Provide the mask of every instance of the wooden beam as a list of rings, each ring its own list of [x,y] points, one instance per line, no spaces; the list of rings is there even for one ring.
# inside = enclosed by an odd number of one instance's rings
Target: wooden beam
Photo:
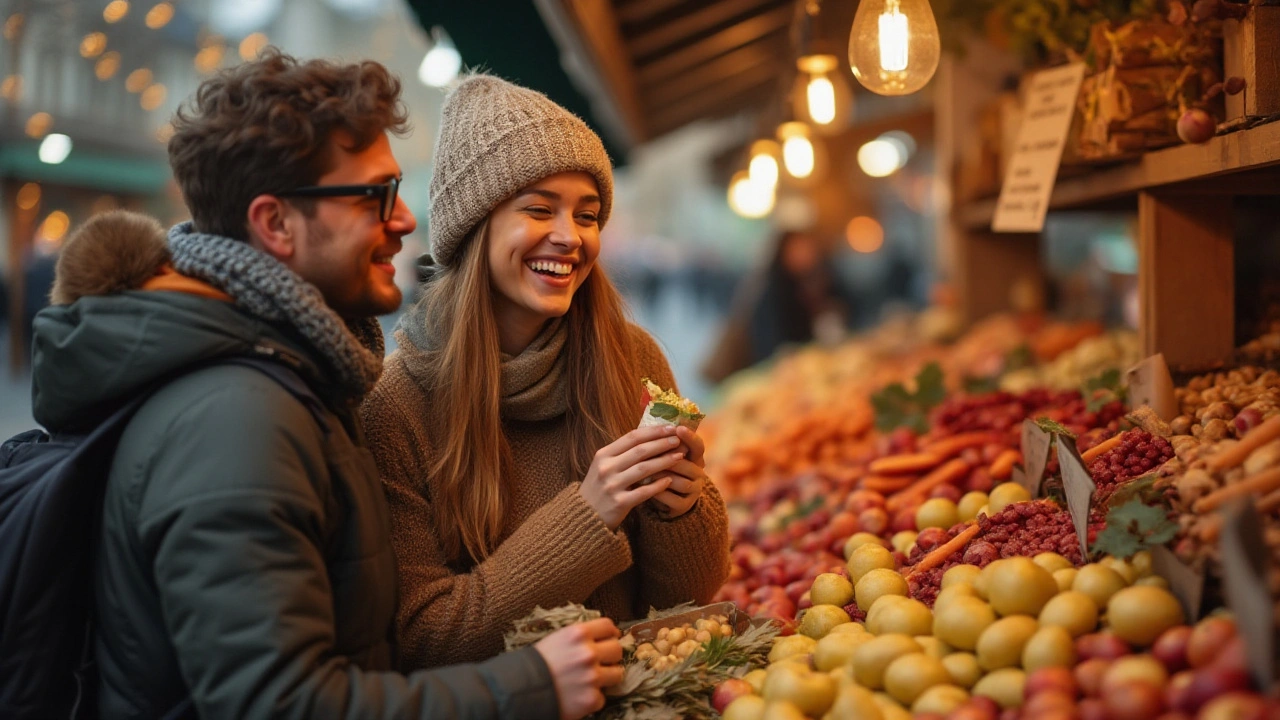
[[[784,3],[789,5],[789,0],[723,0],[675,19],[637,37],[630,42],[630,50],[633,56],[639,60],[666,49],[684,40],[713,29],[734,18],[754,12],[758,14]]]
[[[574,28],[577,44],[584,47],[602,82],[597,91],[611,96],[621,120],[627,127],[632,140],[637,143],[647,139],[648,135],[633,65],[627,53],[617,17],[609,0],[559,0]]]
[[[1013,304],[1014,287],[1020,284],[1035,290],[1044,290],[1044,276],[1040,256],[1040,236],[1033,234],[999,234],[981,229],[959,233],[955,245],[956,287],[962,315],[967,323],[972,323],[992,314],[1010,309]]]
[[[695,43],[662,56],[652,62],[639,66],[639,77],[642,85],[651,85],[680,74],[729,51],[778,33],[788,27],[792,16],[792,8],[784,6],[756,16],[728,28]]]
[[[622,5],[616,11],[620,21],[624,24],[633,24],[646,21],[687,1],[688,0],[633,0]]]
[[[1232,204],[1219,197],[1165,196],[1144,192],[1139,195],[1139,227],[1138,231],[1140,323],[1139,330],[1144,356],[1162,352],[1171,369],[1193,371],[1206,369],[1230,358],[1234,350],[1235,306],[1234,230]]]
[[[775,70],[779,58],[775,48],[763,43],[755,43],[729,53],[692,71],[645,90],[644,97],[654,106],[671,105],[686,97],[739,74],[757,72],[776,77]]]
[[[719,84],[680,103],[653,110],[648,119],[655,135],[670,131],[699,119],[722,116],[741,109],[748,103],[739,102],[749,97],[752,101],[768,99],[774,92],[773,77],[766,74],[754,73],[744,73]]]

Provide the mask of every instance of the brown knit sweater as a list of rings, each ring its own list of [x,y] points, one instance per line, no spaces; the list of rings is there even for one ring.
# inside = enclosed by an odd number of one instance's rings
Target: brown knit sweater
[[[509,510],[499,547],[480,564],[446,556],[437,540],[431,503],[431,426],[434,422],[422,387],[432,371],[430,354],[422,352],[402,330],[397,335],[401,347],[387,359],[385,372],[362,408],[370,447],[379,466],[389,502],[400,585],[398,624],[401,660],[406,670],[480,660],[502,652],[504,632],[538,605],[548,609],[571,602],[582,603],[620,621],[645,615],[650,607],[665,608],[684,602],[708,603],[729,573],[729,541],[725,505],[712,483],[707,483],[701,501],[686,515],[666,522],[648,505],[633,510],[618,532],[612,532],[579,493],[580,480],[569,467],[558,358],[564,339],[547,330],[521,356],[503,359],[503,424],[516,469],[508,484]],[[633,325],[632,341],[643,375],[664,386],[675,387],[670,368],[652,337]]]

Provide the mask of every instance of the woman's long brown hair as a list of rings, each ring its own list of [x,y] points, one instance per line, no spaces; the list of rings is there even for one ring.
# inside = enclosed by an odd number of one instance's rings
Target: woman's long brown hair
[[[439,366],[427,402],[448,421],[436,425],[430,472],[436,479],[432,500],[440,542],[451,559],[465,553],[478,563],[492,553],[505,526],[513,471],[510,448],[503,433],[500,412],[501,374],[500,345],[489,276],[487,219],[472,231],[459,265],[443,271],[424,291],[422,316],[435,325],[442,340]],[[639,415],[639,378],[624,302],[598,263],[577,291],[565,319],[568,336],[564,349],[568,382],[567,449],[574,481],[584,479],[597,451],[636,427]]]

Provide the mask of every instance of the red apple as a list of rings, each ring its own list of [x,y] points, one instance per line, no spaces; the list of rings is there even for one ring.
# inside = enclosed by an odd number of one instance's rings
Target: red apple
[[[1170,709],[1191,713],[1197,712],[1212,699],[1229,692],[1248,690],[1251,684],[1248,673],[1238,669],[1215,667],[1207,667],[1194,671],[1190,681],[1181,697],[1176,698],[1180,703]]]
[[[1105,632],[1099,632],[1084,635],[1077,639],[1076,644],[1077,655],[1082,659],[1114,659],[1129,654],[1130,650],[1127,644],[1115,635]]]
[[[1243,637],[1236,635],[1227,642],[1210,664],[1211,666],[1248,671],[1248,663],[1246,643]]]
[[[1187,649],[1188,662],[1192,668],[1200,668],[1208,665],[1227,644],[1229,640],[1237,634],[1235,623],[1230,619],[1219,617],[1211,617],[1202,621],[1193,628],[1192,633],[1188,640]]]
[[[857,515],[851,512],[844,511],[835,514],[828,523],[827,528],[834,539],[846,539],[858,531],[859,525]]]
[[[1101,699],[1093,698],[1088,698],[1081,701],[1077,707],[1078,712],[1081,720],[1108,720],[1108,713],[1106,707]]]
[[[930,498],[943,498],[958,503],[963,494],[959,487],[949,484],[945,484],[935,487],[930,493]]]
[[[1037,719],[1064,712],[1069,714],[1074,711],[1076,704],[1075,696],[1058,690],[1048,690],[1030,697],[1022,706],[1024,717]]]
[[[846,501],[845,506],[848,511],[856,515],[859,515],[866,510],[874,508],[883,508],[885,503],[885,497],[880,493],[869,490],[856,490],[850,494]],[[863,531],[867,530],[864,526]]]
[[[1074,698],[1078,689],[1076,679],[1071,670],[1061,667],[1044,667],[1029,673],[1026,677],[1024,688],[1024,696],[1029,699],[1045,692],[1055,692],[1069,695]]]
[[[1103,698],[1109,720],[1151,720],[1163,711],[1164,705],[1160,690],[1153,684],[1143,681],[1131,681],[1121,683],[1107,689]]]
[[[1191,705],[1189,695],[1189,689],[1195,671],[1183,670],[1172,675],[1165,687],[1164,696],[1166,706],[1176,712],[1194,712],[1187,710]]]
[[[1188,643],[1192,633],[1192,628],[1188,626],[1178,626],[1165,631],[1156,641],[1151,649],[1151,654],[1164,665],[1170,673],[1175,673],[1188,667],[1187,650]]]
[[[766,553],[760,548],[754,545],[747,543],[743,543],[734,547],[731,555],[734,563],[748,570],[754,570],[760,566],[766,559]]]
[[[1075,667],[1074,672],[1074,678],[1080,691],[1087,697],[1096,697],[1100,695],[1103,678],[1111,663],[1110,659],[1095,658],[1086,660]]]
[[[719,713],[723,713],[729,704],[738,698],[747,695],[753,694],[753,690],[750,684],[741,679],[732,678],[723,681],[716,685],[712,695],[712,707]]]
[[[796,604],[797,612],[811,608],[813,604],[810,591],[805,591],[800,597]]]
[[[962,707],[972,708],[975,713],[975,717],[984,718],[991,720],[998,718],[1000,711],[999,705],[991,698],[984,696],[972,696]]]
[[[1012,707],[1011,708],[1007,708],[1001,711],[999,718],[999,720],[1020,720],[1021,716],[1020,708]]]
[[[858,520],[863,532],[867,532],[878,536],[883,535],[889,526],[889,516],[883,508],[877,507],[872,507],[861,512],[858,517]],[[914,529],[914,518],[913,525],[912,529]]]
[[[1232,692],[1218,697],[1205,704],[1198,715],[1198,720],[1267,720],[1268,707],[1265,699],[1255,693],[1247,692]]]
[[[915,543],[921,550],[927,552],[944,543],[948,539],[946,530],[936,527],[931,527],[920,531],[916,538]]]
[[[810,590],[812,585],[812,581],[807,582],[802,579],[790,583],[784,587],[787,598],[794,603],[798,603],[802,595]]]
[[[893,533],[916,530],[916,522],[915,517],[918,509],[918,505],[912,505],[897,512],[894,516],[890,525],[890,529]]]
[[[988,492],[994,487],[995,483],[987,469],[981,467],[972,471],[963,484],[963,488],[964,492]]]
[[[762,568],[757,572],[757,576],[763,586],[780,586],[785,585],[787,576],[785,570],[779,566],[774,565]]]

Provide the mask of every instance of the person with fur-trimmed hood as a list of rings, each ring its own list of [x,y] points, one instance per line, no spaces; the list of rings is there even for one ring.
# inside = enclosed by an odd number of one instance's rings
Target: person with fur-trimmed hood
[[[51,307],[39,314],[35,326],[33,396],[36,420],[55,433],[89,429],[133,397],[150,394],[124,430],[108,474],[94,576],[99,709],[102,718],[208,717],[228,718],[580,718],[603,705],[601,687],[621,680],[619,631],[608,619],[567,627],[531,647],[479,664],[402,674],[396,671],[394,634],[397,582],[386,500],[355,408],[381,374],[384,348],[376,316],[398,308],[401,298],[391,262],[416,220],[397,194],[400,172],[387,137],[407,130],[398,81],[377,63],[301,62],[271,51],[205,82],[175,121],[169,159],[193,219],[164,233],[154,221],[128,212],[99,216],[77,231],[63,252]],[[312,403],[260,369],[227,361],[245,355],[279,360],[310,388]]]

